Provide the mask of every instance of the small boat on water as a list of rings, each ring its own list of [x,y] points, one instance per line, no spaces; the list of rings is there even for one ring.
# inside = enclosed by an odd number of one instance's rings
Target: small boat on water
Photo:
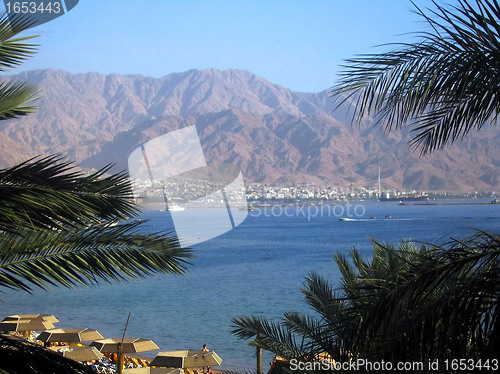
[[[410,202],[428,202],[429,200],[428,196],[424,195],[410,195],[408,196],[397,196],[393,197],[381,196],[379,199],[380,202],[397,202],[401,203]]]
[[[376,217],[374,216],[370,216],[370,219],[376,219]]]
[[[389,214],[388,214],[384,217],[387,219],[389,219],[393,217]]]
[[[344,217],[339,218],[340,221],[355,221],[355,219]]]

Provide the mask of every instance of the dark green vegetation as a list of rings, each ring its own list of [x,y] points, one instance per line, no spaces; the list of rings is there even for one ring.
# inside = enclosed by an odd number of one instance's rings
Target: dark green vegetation
[[[254,316],[242,316],[234,319],[234,333],[242,339],[254,339],[259,333],[259,337],[251,343],[287,359],[297,358],[304,362],[318,360],[319,354],[326,352],[337,361],[347,361],[360,358],[373,362],[419,362],[463,358],[473,359],[477,362],[500,357],[499,349],[500,345],[498,299],[500,292],[500,236],[480,232],[473,237],[463,241],[454,241],[448,246],[415,245],[403,241],[398,248],[373,241],[374,252],[372,260],[363,259],[354,248],[349,258],[338,254],[335,259],[342,276],[340,287],[336,289],[318,274],[311,274],[306,280],[303,290],[307,304],[315,311],[310,316],[291,311],[284,313],[283,321],[270,321]]]
[[[183,274],[192,252],[180,246],[176,238],[167,234],[144,235],[138,230],[141,223],[130,219],[139,213],[132,201],[132,193],[127,175],[123,173],[107,175],[107,167],[87,176],[77,170],[73,165],[57,156],[31,159],[11,168],[0,170],[0,286],[31,292],[33,287],[47,289],[56,286],[94,285],[100,282],[120,281],[160,273]],[[75,362],[64,358],[23,341],[0,335],[0,372],[17,373],[73,373],[92,372]],[[4,71],[17,65],[34,53],[35,45],[25,43],[29,37],[17,37],[29,24],[20,19],[10,22],[5,15],[0,20],[0,70]],[[0,120],[23,116],[35,110],[36,89],[23,83],[5,83],[0,84]],[[115,224],[122,220],[129,220],[122,224]]]
[[[243,339],[254,339],[251,344],[279,355],[289,361],[294,358],[303,361],[320,360],[319,353],[326,353],[337,361],[364,359],[373,363],[388,362],[441,362],[437,372],[447,373],[465,371],[493,370],[500,359],[500,313],[498,304],[500,293],[500,235],[479,232],[474,237],[453,241],[447,246],[424,245],[420,247],[402,242],[398,248],[374,242],[374,257],[369,261],[362,259],[357,251],[353,250],[350,259],[337,255],[336,261],[342,275],[341,286],[336,290],[316,273],[307,278],[303,292],[314,313],[309,316],[294,312],[285,312],[282,321],[270,321],[256,316],[241,316],[234,319],[234,334]],[[348,60],[339,84],[332,91],[338,101],[353,100],[356,105],[355,116],[360,120],[366,115],[371,115],[389,131],[409,123],[415,134],[412,144],[424,153],[436,150],[495,120],[499,113],[500,101],[496,96],[500,85],[500,6],[496,0],[480,0],[469,2],[459,0],[458,5],[447,8],[435,4],[437,10],[426,13],[417,8],[430,27],[415,43],[395,45],[396,49],[386,53],[364,55]],[[445,364],[458,359],[467,359],[463,368]],[[429,372],[429,366],[408,372]],[[473,365],[487,364],[488,368]],[[360,372],[378,372],[374,369]]]
[[[395,49],[385,53],[362,55],[347,61],[339,83],[334,87],[332,93],[340,101],[352,99],[356,104],[356,116],[360,120],[366,115],[375,115],[375,119],[384,125],[388,131],[402,126],[412,119],[411,126],[415,134],[412,144],[424,153],[432,151],[465,136],[473,129],[481,129],[484,125],[496,120],[499,108],[500,66],[500,7],[497,0],[459,1],[457,5],[448,9],[436,4],[436,10],[425,13],[417,7],[417,11],[427,22],[429,30],[416,35],[417,40],[413,43],[391,44]]]
[[[124,173],[103,177],[104,169],[92,175],[84,175],[73,170],[72,165],[53,156],[30,161],[14,167],[0,171],[0,192],[2,199],[0,210],[0,227],[3,231],[0,243],[0,285],[29,291],[34,286],[45,288],[56,285],[73,286],[77,284],[95,284],[101,281],[117,281],[145,276],[160,272],[179,274],[184,272],[187,258],[191,256],[189,250],[181,248],[176,238],[165,234],[144,235],[137,232],[142,222],[130,220],[126,223],[116,224],[118,220],[128,219],[138,213],[131,201],[132,196],[128,178]]]

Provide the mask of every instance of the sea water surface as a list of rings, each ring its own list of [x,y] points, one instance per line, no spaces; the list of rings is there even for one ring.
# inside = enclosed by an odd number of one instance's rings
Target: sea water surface
[[[18,291],[7,291],[0,296],[4,303],[0,307],[0,315],[17,314],[47,313],[56,315],[61,321],[56,327],[86,327],[99,330],[105,337],[121,337],[128,313],[132,314],[126,335],[153,339],[162,350],[200,349],[204,343],[223,358],[223,369],[251,369],[255,367],[254,349],[231,334],[231,319],[237,315],[250,314],[278,319],[287,310],[309,311],[300,290],[306,276],[313,270],[338,285],[339,275],[333,260],[334,253],[346,253],[354,246],[365,256],[370,258],[372,250],[370,236],[379,241],[397,242],[402,238],[442,244],[448,242],[450,237],[461,238],[473,234],[474,228],[497,232],[500,226],[500,205],[399,205],[393,202],[351,202],[353,208],[358,203],[364,214],[350,222],[338,221],[339,210],[294,209],[262,208],[252,211],[241,225],[223,235],[194,246],[196,257],[185,276],[160,275],[122,284],[104,285],[97,287],[77,287],[74,291],[60,287],[50,292],[35,290],[32,295]],[[174,227],[168,212],[147,211],[140,217],[149,220],[143,228],[146,233]],[[267,354],[264,358],[264,370],[272,357]],[[152,357],[157,352],[148,352]]]

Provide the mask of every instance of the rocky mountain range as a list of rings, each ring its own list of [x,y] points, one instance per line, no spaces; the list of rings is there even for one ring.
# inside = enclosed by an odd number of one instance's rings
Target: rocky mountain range
[[[500,186],[500,130],[495,127],[472,133],[464,140],[431,155],[422,157],[410,149],[408,131],[404,129],[387,134],[368,120],[363,125],[350,124],[348,104],[333,112],[333,104],[326,91],[317,93],[301,93],[273,84],[244,70],[194,70],[154,78],[137,75],[105,75],[96,73],[76,74],[54,70],[36,70],[8,77],[15,80],[27,81],[40,88],[39,111],[23,118],[0,122],[1,166],[13,165],[35,155],[60,153],[85,168],[97,168],[113,162],[116,169],[126,170],[128,156],[139,145],[158,136],[189,125],[196,125],[205,156],[211,162],[230,162],[240,166],[246,182],[290,184],[306,182],[345,188],[352,186],[372,186],[376,184],[380,165],[383,187],[436,191],[493,191]]]

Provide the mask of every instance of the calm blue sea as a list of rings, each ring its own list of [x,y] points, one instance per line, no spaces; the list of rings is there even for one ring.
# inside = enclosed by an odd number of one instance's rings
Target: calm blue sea
[[[200,349],[204,343],[223,357],[223,369],[254,369],[254,350],[231,334],[231,318],[243,314],[254,314],[278,319],[285,310],[307,311],[299,288],[310,271],[316,271],[334,283],[338,282],[338,273],[332,258],[336,252],[345,253],[355,246],[368,258],[371,254],[370,236],[382,241],[396,242],[401,238],[440,243],[445,243],[452,237],[463,237],[471,234],[474,227],[484,230],[498,231],[500,227],[500,205],[461,205],[401,206],[391,202],[360,202],[363,214],[358,221],[344,222],[338,220],[339,210],[318,212],[290,208],[286,210],[263,208],[252,212],[240,226],[224,235],[195,246],[197,258],[186,276],[159,276],[119,285],[106,285],[90,288],[80,287],[75,290],[59,288],[51,292],[37,291],[32,295],[9,291],[0,296],[4,302],[0,307],[1,314],[34,313],[48,313],[56,315],[60,320],[59,327],[87,327],[97,329],[106,337],[117,337],[122,335],[128,312],[132,313],[127,335],[153,339],[163,350]],[[152,231],[173,227],[168,212],[144,212],[142,218],[150,220],[144,231]],[[272,356],[267,355],[264,362],[265,369]],[[388,213],[392,218],[384,219]]]

